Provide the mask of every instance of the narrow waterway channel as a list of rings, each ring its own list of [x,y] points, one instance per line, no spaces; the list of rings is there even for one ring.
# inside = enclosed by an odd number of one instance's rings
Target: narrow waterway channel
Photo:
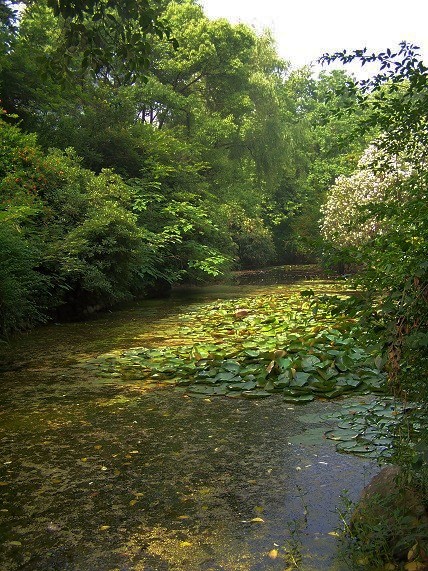
[[[339,557],[335,531],[340,525],[341,495],[354,500],[378,468],[375,461],[337,453],[333,442],[322,435],[335,422],[330,417],[354,397],[340,400],[316,400],[304,406],[286,404],[278,394],[263,400],[220,397],[194,399],[172,387],[150,387],[137,381],[98,377],[83,365],[88,360],[106,352],[137,347],[158,347],[183,343],[178,322],[218,299],[235,299],[238,308],[243,297],[272,295],[307,288],[335,288],[334,282],[307,281],[302,274],[291,283],[281,283],[281,277],[263,274],[264,284],[238,284],[175,292],[168,300],[147,300],[79,323],[53,324],[17,338],[2,347],[0,429],[1,449],[0,480],[1,570],[8,571],[282,571],[289,569],[343,571],[346,567]]]

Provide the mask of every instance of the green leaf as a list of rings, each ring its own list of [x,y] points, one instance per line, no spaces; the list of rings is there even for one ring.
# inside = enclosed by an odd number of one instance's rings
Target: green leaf
[[[244,391],[241,393],[242,397],[249,399],[256,399],[270,397],[271,395],[272,394],[263,390],[252,390],[250,391]]]
[[[285,395],[283,399],[285,403],[296,404],[305,404],[314,400],[314,395],[310,394],[302,394],[298,396],[286,395]]]
[[[225,372],[221,372],[217,374],[214,378],[216,382],[229,382],[233,380],[235,381],[241,380],[241,377],[237,376],[234,372],[230,372],[226,371]]]
[[[312,376],[308,373],[300,371],[296,372],[293,378],[290,383],[291,388],[292,387],[302,387],[308,384],[310,376]]]
[[[292,364],[292,359],[288,357],[282,357],[280,358],[275,360],[277,364],[280,371],[283,372],[290,368]]]
[[[301,364],[303,371],[307,372],[311,372],[316,370],[318,365],[321,364],[321,360],[317,357],[312,355],[308,355],[310,356],[303,357],[301,363]]]

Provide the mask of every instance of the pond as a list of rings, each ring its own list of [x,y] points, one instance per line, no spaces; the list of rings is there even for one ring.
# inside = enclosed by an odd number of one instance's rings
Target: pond
[[[265,399],[249,399],[220,396],[193,398],[182,388],[112,375],[100,376],[89,364],[105,353],[194,343],[192,321],[220,300],[234,300],[237,308],[254,298],[290,294],[306,288],[334,291],[341,286],[333,281],[306,281],[312,274],[310,269],[294,273],[287,271],[256,285],[248,274],[231,285],[176,291],[169,299],[142,301],[79,323],[53,324],[14,339],[2,349],[0,432],[2,454],[0,479],[1,567],[2,571],[188,571],[329,570],[346,568],[336,555],[341,495],[355,500],[378,468],[375,460],[337,453],[334,442],[322,436],[335,425],[334,415],[349,403],[363,403],[370,397],[352,396],[338,400],[315,400],[303,406],[285,402],[277,393]],[[177,323],[188,324],[185,337]]]

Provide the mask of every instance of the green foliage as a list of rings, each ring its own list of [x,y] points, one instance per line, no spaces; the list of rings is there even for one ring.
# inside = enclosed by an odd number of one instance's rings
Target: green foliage
[[[168,346],[155,349],[137,348],[119,353],[104,355],[87,363],[88,367],[98,366],[101,376],[119,375],[126,380],[136,378],[150,382],[156,377],[157,382],[187,387],[189,395],[199,397],[226,395],[231,397],[264,398],[276,393],[282,395],[286,403],[305,404],[317,397],[330,399],[348,393],[382,392],[384,388],[384,375],[381,362],[372,347],[366,346],[361,330],[345,315],[330,312],[334,304],[328,296],[315,297],[312,291],[300,296],[280,295],[257,297],[240,300],[244,307],[236,308],[236,301],[225,301],[204,307],[203,313],[195,312],[190,316],[183,316],[181,333],[190,340],[184,347]],[[374,451],[374,444],[367,449],[359,452],[368,454]]]
[[[237,254],[239,267],[250,269],[265,267],[272,263],[276,257],[276,253],[271,231],[265,226],[262,219],[258,217],[250,218],[238,204],[225,205],[222,209],[222,213],[225,217],[228,227],[228,232],[237,248],[236,252]]]
[[[2,99],[9,113],[17,113],[24,131],[37,133],[38,147],[34,138],[5,144],[1,188],[4,208],[25,207],[34,211],[19,228],[35,252],[37,271],[49,277],[50,288],[47,308],[110,304],[163,283],[170,285],[182,280],[202,282],[222,275],[232,267],[258,267],[287,260],[312,259],[318,206],[327,179],[341,169],[326,166],[329,158],[345,164],[344,154],[350,155],[348,134],[354,119],[329,121],[328,111],[355,99],[354,94],[333,95],[337,85],[347,89],[348,79],[337,74],[314,81],[308,73],[288,75],[288,64],[278,58],[269,33],[259,36],[247,26],[209,20],[194,0],[158,2],[29,2],[14,30],[12,14],[5,24],[11,40],[2,60],[0,84]],[[311,161],[322,154],[325,162],[311,171]],[[26,137],[18,130],[8,130],[6,137]],[[58,72],[66,69],[68,81],[58,81]],[[178,51],[171,36],[180,43]]]
[[[134,186],[139,224],[145,227],[145,238],[153,250],[156,261],[151,271],[152,277],[160,277],[172,284],[182,280],[198,282],[205,281],[210,276],[215,277],[223,273],[230,266],[230,258],[223,252],[227,251],[227,244],[206,210],[196,197],[188,196],[189,202],[169,199],[157,193],[143,194],[138,186]]]
[[[19,224],[30,214],[30,210],[17,207],[6,212],[0,212],[0,264],[1,268],[0,279],[0,336],[4,337],[14,330],[27,328],[45,319],[44,308],[40,301],[46,297],[46,291],[49,287],[49,280],[37,271],[38,254],[25,239],[20,230]]]
[[[352,78],[343,72],[322,73],[317,80],[313,78],[309,70],[303,69],[292,73],[285,86],[287,112],[294,124],[292,135],[296,149],[296,155],[277,191],[277,201],[284,216],[274,227],[275,239],[279,252],[284,252],[287,260],[312,260],[320,255],[322,243],[319,230],[320,207],[329,188],[338,176],[350,174],[355,166],[365,143],[366,136],[355,132],[361,113]]]
[[[0,127],[4,143],[0,163],[1,214],[3,219],[2,242],[4,246],[3,255],[14,253],[14,260],[4,264],[2,302],[10,309],[2,315],[4,331],[45,318],[50,311],[63,304],[76,305],[75,309],[82,310],[89,304],[107,304],[130,296],[133,277],[142,264],[141,237],[130,209],[130,190],[117,175],[107,171],[97,176],[82,168],[72,151],[66,154],[54,150],[46,156],[36,144],[33,136],[24,135],[19,129],[2,123]],[[17,315],[14,321],[11,309],[16,304]],[[13,283],[20,281],[22,286],[14,288]],[[39,292],[43,284],[43,294]]]
[[[380,128],[381,134],[374,142],[377,152],[368,162],[369,172],[365,174],[364,210],[360,215],[348,220],[348,232],[364,234],[364,240],[358,239],[352,256],[364,269],[359,282],[367,298],[367,316],[374,315],[376,331],[382,335],[388,357],[391,382],[410,396],[428,399],[428,393],[421,378],[426,370],[426,336],[428,325],[428,291],[427,240],[428,236],[427,181],[425,166],[427,160],[425,139],[428,98],[426,94],[427,70],[417,57],[412,46],[402,44],[399,54],[392,54],[389,50],[383,54],[367,56],[363,50],[350,55],[365,61],[378,59],[387,72],[378,74],[371,82],[363,84],[365,89],[373,89],[362,99],[367,111],[363,125]],[[361,209],[361,196],[354,193],[354,213]],[[368,236],[364,227],[368,223],[378,231]],[[332,58],[349,60],[346,54],[335,54]],[[389,69],[395,60],[394,70]]]
[[[422,402],[425,410],[408,410],[399,424],[393,461],[401,467],[401,484],[405,488],[389,494],[380,502],[372,501],[352,534],[355,550],[365,566],[377,566],[400,555],[394,546],[402,550],[405,557],[412,548],[415,567],[424,565],[415,562],[425,558],[427,533],[425,520],[414,525],[415,517],[406,510],[415,497],[419,499],[421,506],[426,505],[428,483],[426,448],[426,406],[428,395],[426,379],[428,368],[427,352],[428,312],[428,239],[426,122],[428,103],[426,88],[428,71],[418,57],[414,47],[402,42],[398,53],[367,54],[366,50],[325,56],[325,60],[338,59],[345,62],[360,59],[362,63],[378,60],[381,68],[379,73],[361,85],[359,100],[366,112],[360,129],[376,129],[380,134],[374,141],[376,152],[365,168],[349,178],[344,187],[357,177],[362,186],[355,192],[355,184],[347,205],[354,211],[354,219],[348,218],[347,229],[342,225],[335,244],[343,251],[343,247],[353,242],[354,248],[347,248],[347,253],[362,268],[357,283],[361,292],[358,306],[363,309],[363,323],[383,345],[391,389],[406,400]],[[394,517],[385,521],[384,514],[390,512]],[[335,239],[332,225],[328,236]],[[339,188],[332,188],[331,200]],[[340,213],[340,203],[335,216]]]
[[[6,62],[6,57],[12,47],[16,32],[16,20],[17,12],[14,6],[14,3],[7,0],[3,0],[0,4],[0,74]]]
[[[113,81],[129,83],[135,81],[135,77],[148,69],[153,36],[167,37],[176,49],[178,43],[171,36],[170,26],[160,17],[162,2],[158,0],[122,0],[118,1],[94,0],[88,2],[81,0],[46,0],[46,5],[53,13],[59,25],[58,45],[47,61],[51,73],[55,73],[59,77],[65,72],[69,72],[75,60],[76,51],[81,54],[80,64],[83,71],[98,75],[109,75]],[[26,3],[30,7],[36,2],[29,0]]]
[[[229,267],[233,245],[221,228],[225,226],[222,217],[209,214],[209,202],[202,200],[203,184],[199,172],[201,165],[191,159],[184,159],[189,146],[167,134],[157,133],[150,126],[151,154],[139,159],[145,176],[127,185],[120,176],[105,168],[97,175],[81,166],[81,162],[71,149],[64,152],[53,150],[46,154],[37,145],[36,138],[2,122],[0,127],[4,144],[0,157],[0,187],[2,211],[9,227],[13,222],[13,232],[4,248],[5,253],[16,250],[15,264],[5,266],[3,303],[11,309],[18,298],[21,313],[29,319],[14,317],[10,309],[4,311],[4,331],[42,319],[56,310],[63,314],[81,313],[88,306],[105,306],[146,291],[160,280],[170,284],[181,280],[200,281],[220,275]],[[183,156],[183,161],[171,160],[171,148]],[[14,288],[13,284],[21,278],[22,290]],[[42,296],[39,291],[39,283],[47,285]],[[193,194],[188,189],[190,185],[196,186]],[[31,292],[31,279],[35,291]]]

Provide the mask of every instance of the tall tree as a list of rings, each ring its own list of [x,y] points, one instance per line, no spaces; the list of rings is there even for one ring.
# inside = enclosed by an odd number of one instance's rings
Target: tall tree
[[[76,64],[76,53],[81,54],[80,63],[83,70],[89,71],[96,75],[102,73],[116,81],[133,82],[136,76],[146,72],[148,68],[153,36],[167,37],[176,48],[177,42],[171,36],[170,26],[160,17],[164,3],[160,0],[46,0],[47,7],[53,11],[59,25],[58,47],[48,62],[50,70],[58,77],[59,72],[70,72],[70,67]],[[35,4],[35,0],[28,0],[24,3],[30,6]]]

